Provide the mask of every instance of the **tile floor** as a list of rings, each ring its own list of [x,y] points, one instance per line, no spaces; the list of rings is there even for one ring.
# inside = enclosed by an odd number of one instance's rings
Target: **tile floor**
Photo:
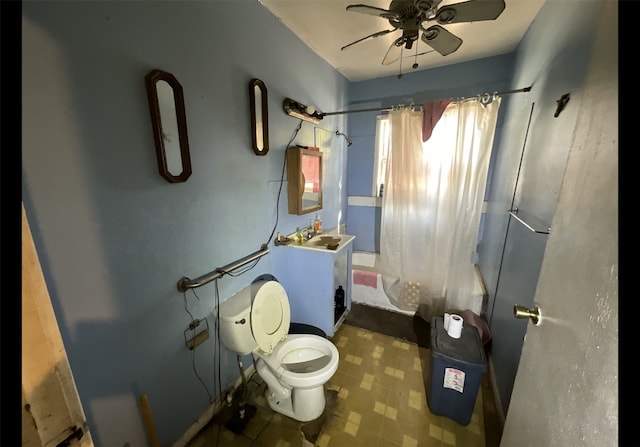
[[[340,354],[339,368],[326,386],[327,405],[324,414],[318,420],[305,424],[270,410],[263,395],[265,385],[256,373],[248,379],[249,396],[247,402],[257,410],[240,435],[224,427],[225,423],[237,412],[232,409],[223,409],[186,447],[234,446],[279,447],[423,447],[496,447],[499,443],[494,406],[486,396],[490,388],[484,376],[469,425],[463,426],[448,418],[433,415],[429,410],[425,393],[425,371],[430,372],[430,355],[429,350],[396,338],[343,324],[332,339]],[[489,418],[494,422],[486,424],[485,417]],[[484,431],[488,427],[492,433]]]

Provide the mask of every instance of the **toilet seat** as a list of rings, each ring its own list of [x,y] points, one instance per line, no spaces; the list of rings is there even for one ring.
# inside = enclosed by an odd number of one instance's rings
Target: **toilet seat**
[[[271,353],[277,344],[287,336],[290,323],[290,308],[286,292],[280,283],[273,281],[268,281],[261,285],[255,296],[251,307],[250,320],[252,333],[258,347],[267,354]]]
[[[288,336],[286,340],[276,346],[270,355],[260,356],[263,361],[268,365],[278,379],[295,388],[308,388],[316,385],[320,382],[325,383],[337,370],[339,355],[337,348],[326,338],[312,334],[293,334]]]

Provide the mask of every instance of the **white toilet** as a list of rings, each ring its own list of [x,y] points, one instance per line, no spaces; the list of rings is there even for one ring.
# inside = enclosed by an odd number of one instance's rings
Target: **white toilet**
[[[332,377],[338,367],[339,355],[336,347],[326,338],[312,334],[288,334],[290,322],[290,309],[287,294],[279,282],[272,280],[256,280],[249,286],[233,295],[219,305],[220,331],[220,341],[229,349],[241,355],[252,353],[257,356],[256,367],[258,373],[267,385],[265,396],[271,408],[275,411],[297,420],[305,422],[318,418],[325,408],[324,384]]]

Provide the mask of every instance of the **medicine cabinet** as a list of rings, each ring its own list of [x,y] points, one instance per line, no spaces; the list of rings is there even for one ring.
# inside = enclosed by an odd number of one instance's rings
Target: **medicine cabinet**
[[[290,214],[295,214],[299,215],[308,213],[322,209],[322,153],[318,150],[314,150],[297,147],[292,147],[287,149],[286,155],[288,183],[288,210]]]

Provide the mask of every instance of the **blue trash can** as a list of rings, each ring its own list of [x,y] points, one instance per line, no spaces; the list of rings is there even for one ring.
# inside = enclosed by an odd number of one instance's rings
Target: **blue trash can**
[[[487,363],[484,348],[477,328],[471,325],[463,325],[461,336],[457,339],[449,336],[444,327],[444,319],[436,316],[432,319],[431,332],[431,377],[428,382],[427,397],[428,407],[433,414],[449,418],[464,426],[470,423],[480,385],[482,375],[487,369]]]

